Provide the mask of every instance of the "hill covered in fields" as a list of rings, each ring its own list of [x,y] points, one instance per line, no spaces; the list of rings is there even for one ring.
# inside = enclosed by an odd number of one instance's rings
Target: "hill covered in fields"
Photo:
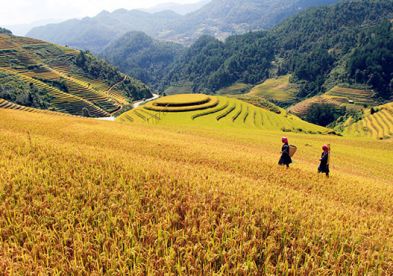
[[[132,47],[134,38],[129,36],[118,41],[116,51],[111,55],[109,60],[127,72],[135,71],[149,73],[152,79],[157,80],[151,84],[162,91],[176,87],[183,87],[197,92],[214,93],[238,83],[253,86],[258,85],[269,79],[291,76],[287,81],[291,88],[287,99],[283,94],[278,104],[286,106],[316,95],[326,92],[336,86],[353,88],[360,90],[375,90],[375,100],[384,101],[392,98],[392,71],[393,66],[392,47],[392,25],[389,21],[393,16],[393,1],[378,0],[376,1],[347,1],[331,6],[310,9],[288,19],[269,31],[255,32],[230,37],[224,42],[213,37],[204,35],[184,51],[179,51],[176,58],[171,58],[171,62],[166,67],[166,74],[162,78],[160,61],[153,63],[157,52],[150,53],[141,49],[134,51]],[[147,65],[143,63],[128,65],[121,61],[128,60],[147,60],[152,62]],[[275,98],[266,94],[269,100]],[[156,72],[151,68],[157,68]]]
[[[308,123],[293,115],[287,114],[285,110],[272,105],[258,106],[239,99],[221,96],[211,96],[200,94],[185,94],[181,95],[175,95],[161,98],[124,113],[115,120],[125,123],[141,123],[157,125],[167,125],[180,127],[184,125],[199,127],[204,127],[208,126],[216,128],[223,131],[227,128],[238,128],[251,129],[272,130],[288,132],[297,132],[326,134],[333,131],[326,128]]]
[[[79,274],[251,274],[388,274],[393,274],[393,245],[391,233],[393,226],[392,188],[393,149],[391,141],[374,141],[362,138],[313,135],[302,133],[288,133],[290,143],[299,146],[290,170],[277,165],[281,144],[282,132],[267,129],[235,127],[220,128],[209,126],[150,124],[141,123],[123,124],[74,117],[0,109],[0,238],[0,271],[11,274]],[[316,174],[322,144],[331,143],[331,178]]]
[[[76,115],[94,117],[107,117],[119,111],[133,101],[152,96],[150,89],[141,82],[121,73],[111,65],[87,53],[29,38],[14,36],[10,33],[5,31],[0,34],[0,98],[16,104],[28,107],[58,111]]]
[[[338,130],[343,130],[343,133],[347,135],[375,138],[382,140],[383,139],[389,139],[393,137],[393,103],[386,104],[368,109],[360,116],[356,113],[347,117],[345,121],[344,119],[337,127]]]

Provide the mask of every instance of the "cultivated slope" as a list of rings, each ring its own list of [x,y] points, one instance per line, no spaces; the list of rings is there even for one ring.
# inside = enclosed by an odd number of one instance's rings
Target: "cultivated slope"
[[[96,59],[92,56],[72,49],[62,47],[34,39],[14,36],[10,34],[0,34],[0,97],[21,105],[64,112],[76,115],[99,117],[108,116],[122,109],[123,106],[128,104],[133,100],[151,96],[150,90],[143,84],[121,73],[107,64]]]
[[[62,117],[0,109],[0,270],[8,274],[126,274],[130,275],[163,274],[209,275],[214,274],[278,274],[283,275],[328,274],[393,275],[393,244],[391,232],[393,228],[393,190],[391,179],[393,172],[393,148],[391,142],[302,134],[290,134],[289,141],[299,147],[293,167],[288,169],[277,166],[282,134],[278,132],[234,128],[223,131],[212,128],[150,126],[141,124],[129,125],[70,117]],[[332,144],[332,178],[315,173],[323,143]]]
[[[384,105],[372,108],[363,112],[363,116],[358,121],[353,117],[349,117],[347,121],[343,123],[344,132],[345,134],[357,136],[374,138],[381,139],[389,139],[393,137],[393,103],[389,103]]]
[[[175,125],[182,125],[209,126],[221,129],[234,127],[239,128],[255,129],[276,130],[290,132],[328,133],[329,129],[308,123],[293,115],[286,114],[284,110],[277,109],[280,114],[253,105],[237,99],[220,96],[208,96],[200,94],[184,94],[182,95],[168,96],[152,102],[123,114],[117,118],[118,121],[129,123],[138,122],[154,124]]]
[[[318,96],[312,97],[304,100],[292,106],[288,110],[292,113],[298,115],[296,116],[304,117],[312,106],[314,104],[331,104],[336,106],[341,107],[345,106],[348,110],[362,110],[366,106],[373,106],[379,104],[374,98],[375,94],[372,90],[353,89],[339,86],[335,86],[330,90]]]

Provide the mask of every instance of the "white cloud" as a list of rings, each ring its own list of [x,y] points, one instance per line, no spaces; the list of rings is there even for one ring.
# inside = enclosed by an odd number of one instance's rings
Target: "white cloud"
[[[147,8],[162,3],[171,2],[182,3],[182,4],[198,2],[198,0],[131,0],[0,0],[0,26],[20,24],[24,24],[47,19],[60,19],[79,18],[87,16],[93,16],[104,10],[112,11],[121,8],[129,9],[140,8]]]

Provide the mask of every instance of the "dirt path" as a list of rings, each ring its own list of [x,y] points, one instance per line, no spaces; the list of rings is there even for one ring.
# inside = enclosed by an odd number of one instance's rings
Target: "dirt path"
[[[125,81],[127,77],[128,76],[124,76],[123,80],[120,81],[111,86],[105,93],[109,94],[113,88],[114,88],[118,85]]]
[[[160,97],[158,94],[153,94],[153,97],[145,100],[138,101],[132,104],[133,109],[134,109],[147,102],[153,101],[154,100]],[[112,116],[113,117],[107,117],[97,118],[97,120],[110,121],[115,121],[116,117]]]

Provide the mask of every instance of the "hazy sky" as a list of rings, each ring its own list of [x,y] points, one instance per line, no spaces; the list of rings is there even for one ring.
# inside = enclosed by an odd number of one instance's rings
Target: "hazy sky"
[[[93,16],[105,9],[105,10],[112,11],[119,8],[131,9],[136,8],[148,8],[160,3],[173,2],[185,4],[198,2],[198,0],[0,0],[0,25],[10,25],[31,23],[35,21],[50,19],[60,19],[79,18],[87,16]]]

